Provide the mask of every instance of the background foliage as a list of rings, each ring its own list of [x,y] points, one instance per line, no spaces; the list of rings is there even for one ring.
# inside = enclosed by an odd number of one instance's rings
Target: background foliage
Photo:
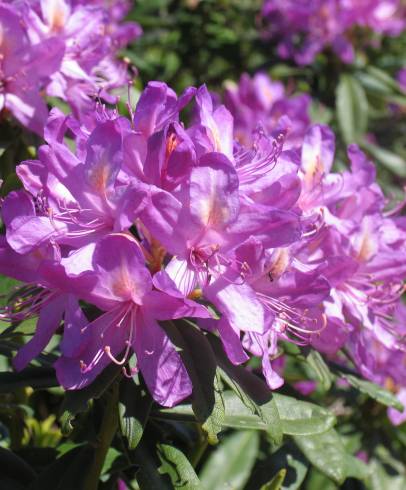
[[[116,366],[111,366],[89,387],[79,392],[64,393],[57,385],[52,366],[55,356],[52,346],[30,367],[20,374],[12,372],[10,360],[16,347],[33,331],[34,323],[28,321],[19,325],[3,326],[0,336],[0,484],[1,490],[38,489],[103,489],[130,488],[152,489],[181,488],[268,490],[393,489],[406,489],[406,424],[396,429],[387,420],[386,407],[397,403],[391,393],[359,379],[354,373],[325,362],[314,350],[286,347],[285,386],[272,396],[256,373],[257,364],[252,363],[250,373],[229,364],[215,338],[191,328],[182,330],[172,323],[164,326],[174,343],[179,347],[195,388],[192,402],[167,411],[154,405],[141,380],[123,380]],[[319,56],[312,66],[301,68],[277,59],[272,44],[261,41],[258,28],[260,0],[138,0],[129,17],[142,24],[144,35],[123,53],[139,70],[138,89],[151,79],[163,80],[179,91],[189,85],[207,84],[210,89],[221,91],[225,80],[237,80],[242,72],[266,71],[275,79],[284,80],[290,92],[309,92],[313,98],[313,121],[329,123],[339,137],[339,148],[336,165],[342,165],[346,144],[357,141],[378,163],[380,182],[388,193],[399,194],[406,177],[406,94],[395,80],[396,72],[406,64],[406,37],[384,40],[382,46],[359,53],[354,65],[346,66],[328,53]],[[34,156],[40,140],[3,120],[0,135],[0,172],[4,180],[3,195],[19,185],[13,169],[19,161]],[[304,380],[315,381],[317,389],[306,398],[295,389],[295,383]],[[3,302],[16,283],[4,277],[0,284]]]

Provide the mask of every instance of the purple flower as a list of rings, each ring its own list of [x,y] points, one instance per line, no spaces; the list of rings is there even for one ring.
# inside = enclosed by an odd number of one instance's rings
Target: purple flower
[[[279,102],[282,113],[285,99],[281,86],[260,75],[251,80],[244,76],[238,91],[229,91],[230,111],[213,98],[205,86],[187,89],[179,97],[162,82],[151,82],[143,92],[129,120],[99,106],[89,127],[55,109],[51,112],[44,133],[46,144],[39,149],[37,160],[25,161],[16,168],[25,189],[11,192],[3,201],[1,212],[6,231],[0,243],[0,271],[26,283],[1,313],[4,320],[21,320],[38,315],[37,329],[32,339],[20,349],[13,364],[21,370],[44,349],[55,332],[61,328],[60,356],[55,365],[59,381],[66,389],[79,389],[91,383],[111,362],[121,366],[126,377],[140,372],[156,401],[170,407],[191,394],[191,382],[179,355],[158,322],[188,317],[197,319],[197,327],[218,335],[232,364],[244,364],[252,354],[261,358],[263,374],[271,390],[282,386],[280,341],[311,346],[342,363],[338,352],[343,346],[362,375],[400,393],[404,386],[405,327],[405,309],[400,301],[406,269],[406,219],[398,214],[404,202],[388,210],[388,203],[376,182],[375,167],[355,144],[348,148],[349,170],[333,173],[335,138],[328,126],[304,124],[290,143],[287,118],[274,121],[270,115]],[[190,125],[183,123],[180,112],[194,98],[194,116]],[[256,114],[264,114],[264,121],[252,131]],[[93,309],[92,319],[87,318],[83,304]],[[73,139],[75,150],[68,149],[67,138]],[[275,102],[265,95],[273,90]]]
[[[278,42],[278,54],[283,58],[294,58],[297,64],[304,65],[311,64],[317,55],[327,47],[331,48],[344,63],[351,63],[354,59],[354,47],[351,40],[351,30],[355,27],[367,28],[379,34],[398,36],[405,28],[405,10],[400,0],[302,0],[298,1],[288,0],[264,0],[262,11],[265,38],[275,38]]]
[[[24,193],[14,193],[6,198],[3,207],[3,214],[7,212],[7,242],[19,253],[24,254],[45,243],[52,243],[74,247],[83,245],[113,231],[120,231],[130,227],[135,217],[136,204],[131,210],[126,206],[127,194],[131,186],[128,178],[121,169],[122,161],[122,139],[126,131],[127,121],[123,119],[108,120],[100,123],[88,137],[82,134],[83,151],[77,150],[78,156],[74,155],[62,142],[66,117],[54,109],[46,133],[49,144],[39,148],[39,160],[25,161],[17,167],[17,174],[31,195]],[[52,131],[61,132],[55,135]]]
[[[44,84],[53,73],[59,69],[64,53],[64,44],[52,35],[45,41],[39,40],[31,45],[22,25],[22,21],[20,16],[12,6],[1,4],[0,9],[0,110],[9,110],[24,126],[41,135],[48,113],[46,106],[40,95],[40,91]]]
[[[48,279],[57,283],[64,289],[75,289],[72,278],[78,278],[81,274],[94,279],[94,285],[88,292],[78,291],[80,297],[99,307],[105,312],[95,320],[81,327],[77,325],[68,332],[69,337],[66,341],[66,347],[61,346],[62,355],[55,365],[59,381],[66,389],[79,389],[87,385],[111,362],[124,366],[128,360],[131,352],[135,351],[137,358],[137,367],[132,369],[132,373],[140,370],[152,394],[158,403],[169,407],[190,395],[192,388],[190,380],[179,356],[171,342],[159,325],[158,321],[187,317],[210,317],[205,307],[179,296],[172,296],[158,288],[153,290],[153,285],[157,285],[145,265],[145,260],[138,244],[131,236],[123,234],[114,234],[99,240],[96,245],[91,244],[70,255],[67,259],[61,261],[62,269],[48,265]],[[83,268],[84,263],[88,264],[89,269]]]
[[[286,132],[284,144],[285,149],[300,145],[304,135],[310,124],[310,97],[305,94],[293,96],[286,96],[284,86],[279,82],[273,82],[266,74],[258,73],[251,78],[246,74],[242,75],[238,85],[227,83],[225,97],[225,105],[234,117],[234,138],[245,146],[249,146],[255,138],[256,131],[260,128],[270,135]]]
[[[110,89],[125,86],[128,81],[127,63],[118,60],[117,51],[136,38],[142,33],[140,27],[135,23],[122,21],[129,7],[128,2],[119,2],[107,8],[104,2],[77,2],[69,0],[34,0],[30,2],[14,1],[0,4],[0,110],[7,109],[26,127],[42,136],[48,113],[43,97],[44,93],[51,96],[60,98],[68,102],[76,118],[90,129],[94,129],[94,114],[96,110],[96,99],[102,99],[109,103],[117,103],[117,97],[110,95]]]

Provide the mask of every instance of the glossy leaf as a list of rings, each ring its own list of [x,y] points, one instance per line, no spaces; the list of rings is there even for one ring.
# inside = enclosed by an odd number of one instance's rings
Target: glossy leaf
[[[284,433],[288,435],[308,435],[321,433],[329,430],[335,424],[335,417],[327,410],[314,404],[298,400],[292,397],[288,397],[283,395],[274,394],[275,402],[280,415],[281,426]],[[236,394],[231,391],[224,391],[223,396],[225,403],[225,417],[222,425],[231,428],[261,430],[269,432],[271,430],[269,425],[255,413],[254,413],[246,406]],[[195,420],[191,405],[183,404],[170,409],[158,408],[151,413],[155,417],[178,420],[191,421]],[[266,415],[267,407],[262,405],[262,409]]]
[[[263,485],[269,484],[273,477],[283,469],[286,473],[285,477],[281,486],[282,490],[298,490],[302,488],[302,484],[307,474],[309,464],[299,450],[295,447],[291,441],[288,441],[273,453],[271,445],[262,447],[250,477],[248,484],[244,490],[257,490]]]
[[[83,446],[77,446],[61,456],[52,464],[43,470],[35,480],[28,488],[28,490],[45,490],[49,489],[68,490],[83,488],[84,481],[88,473],[82,469],[89,466],[94,456],[94,449],[90,446],[87,445]]]
[[[0,447],[0,459],[1,477],[6,478],[11,481],[15,481],[16,485],[19,484],[25,486],[32,482],[36,478],[36,474],[32,467],[28,465],[26,461],[17,455],[13,452],[4,448]]]
[[[304,436],[294,436],[294,440],[308,460],[321,472],[336,482],[341,484],[349,476],[362,479],[367,477],[367,468],[361,461],[348,454],[338,433],[331,428],[329,431],[319,434]]]
[[[200,481],[188,459],[186,457],[180,450],[167,444],[160,444],[158,447],[158,453],[162,464],[159,470],[162,473],[167,473],[170,477],[172,482],[173,488],[177,489],[194,490],[202,489]]]
[[[120,388],[119,415],[119,420],[121,431],[127,440],[129,449],[134,449],[141,439],[145,425],[148,419],[152,404],[152,399],[148,392],[143,390],[141,386],[136,384],[133,379],[126,379],[121,381]]]
[[[260,490],[281,490],[286,476],[286,469],[283,468],[273,477],[271,481],[261,486]]]
[[[350,385],[382,404],[389,407],[393,407],[402,412],[405,408],[396,396],[390,392],[379,386],[373,383],[356,377],[356,376],[348,374],[341,374],[342,377],[348,381]]]
[[[290,435],[311,435],[325,432],[335,425],[336,421],[335,417],[331,412],[324,408],[312,403],[295,399],[296,398],[277,394],[275,394],[275,399],[281,419],[284,433]]]
[[[213,444],[218,442],[217,435],[222,429],[224,417],[224,403],[222,397],[220,383],[217,371],[217,363],[212,349],[205,335],[191,323],[187,321],[180,322],[163,322],[163,327],[174,344],[181,349],[180,354],[193,384],[192,405],[197,420],[201,423],[203,428],[207,434],[209,442]]]
[[[371,154],[373,158],[383,165],[389,170],[399,177],[406,177],[406,160],[400,156],[387,149],[371,143],[363,141],[362,147]]]
[[[136,477],[140,490],[174,490],[169,476],[165,474],[160,474],[159,470],[160,464],[160,460],[151,447],[148,447],[142,440],[131,454],[133,462],[139,467],[136,473]]]
[[[336,108],[338,121],[341,133],[346,144],[348,144],[360,141],[367,129],[368,119],[368,102],[363,88],[359,82],[352,76],[348,74],[342,74],[336,92]]]
[[[266,383],[243,367],[233,365],[228,359],[224,352],[219,339],[209,334],[207,337],[215,353],[217,361],[219,365],[219,372],[221,377],[240,399],[252,414],[257,416],[265,425],[269,434],[272,438],[275,444],[280,444],[283,434],[280,418],[275,400],[272,393]]]
[[[307,362],[314,372],[318,381],[319,381],[321,385],[326,391],[330,389],[331,385],[332,385],[333,377],[328,367],[320,353],[312,349],[306,357]]]
[[[19,388],[29,386],[33,388],[45,388],[58,386],[54,370],[53,368],[45,367],[28,367],[19,373],[11,372],[6,372],[0,373],[0,393],[7,393]]]
[[[239,431],[225,438],[210,456],[204,466],[200,474],[200,479],[202,484],[205,489],[228,490],[231,488],[235,490],[243,489],[245,484],[248,479],[256,457],[259,441],[258,433],[254,431]]]

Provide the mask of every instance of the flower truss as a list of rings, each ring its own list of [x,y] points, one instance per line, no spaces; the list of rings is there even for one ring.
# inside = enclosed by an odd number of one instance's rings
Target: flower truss
[[[336,140],[328,126],[314,125],[296,131],[284,113],[280,122],[270,108],[272,95],[282,102],[281,87],[257,75],[252,82],[244,78],[239,89],[229,89],[227,102],[234,115],[223,105],[215,105],[206,87],[189,88],[179,97],[162,82],[149,82],[129,119],[101,109],[95,115],[91,129],[53,108],[45,130],[46,144],[39,148],[37,160],[23,161],[16,169],[24,188],[10,193],[4,200],[1,213],[6,230],[0,248],[0,271],[25,283],[1,314],[10,321],[39,316],[35,334],[18,352],[13,363],[20,371],[45,348],[56,330],[63,333],[55,368],[60,384],[69,390],[88,386],[111,362],[121,366],[126,377],[140,372],[156,402],[171,407],[190,395],[193,387],[181,357],[159,322],[191,317],[198,327],[218,335],[231,363],[243,364],[253,355],[262,358],[262,371],[270,389],[277,389],[285,381],[275,367],[281,341],[312,347],[342,363],[341,348],[364,376],[384,384],[390,383],[403,396],[405,373],[405,310],[400,299],[406,274],[406,221],[400,214],[403,203],[390,207],[375,179],[375,167],[355,144],[348,148],[349,170],[342,173],[332,172]],[[187,124],[179,117],[186,105],[193,105],[193,119]],[[75,152],[66,145],[67,137],[75,141]],[[252,130],[253,120],[264,123]]]
[[[312,63],[317,54],[327,47],[331,48],[344,63],[351,63],[354,59],[354,36],[352,32],[356,27],[369,30],[379,35],[397,36],[406,28],[406,14],[405,9],[400,0],[263,0],[262,15],[265,25],[264,35],[268,38],[276,38],[278,42],[278,54],[283,58],[293,58],[299,65],[307,65]]]
[[[67,102],[76,117],[83,124],[92,124],[91,114],[94,110],[96,98],[115,103],[116,98],[109,94],[110,89],[125,85],[128,79],[126,63],[118,60],[117,51],[142,33],[138,24],[123,21],[131,2],[116,2],[110,7],[106,7],[103,1],[84,2],[72,0],[32,0],[28,2],[13,0],[9,2],[0,2],[0,110],[7,109],[28,129],[42,135],[48,112],[43,96],[44,92],[50,96],[58,97]]]

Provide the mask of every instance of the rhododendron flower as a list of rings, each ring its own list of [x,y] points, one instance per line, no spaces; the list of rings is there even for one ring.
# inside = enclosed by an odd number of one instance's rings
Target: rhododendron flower
[[[44,98],[45,94],[63,99],[68,102],[75,116],[90,129],[94,129],[94,114],[96,110],[96,100],[102,99],[109,103],[116,103],[118,99],[110,93],[111,89],[125,86],[129,80],[127,63],[118,60],[118,50],[138,37],[142,32],[137,23],[122,21],[128,9],[127,2],[108,7],[102,2],[77,2],[73,0],[35,0],[28,2],[14,0],[0,3],[0,110],[7,109],[26,127],[42,136],[48,113]]]
[[[67,101],[76,117],[91,128],[93,123],[92,114],[96,97],[101,97],[108,102],[116,102],[115,98],[109,95],[109,89],[125,85],[128,79],[126,65],[115,58],[117,50],[140,35],[142,31],[137,24],[130,23],[121,26],[119,22],[123,16],[116,9],[114,19],[101,1],[95,4],[74,2],[69,0],[42,0],[32,4],[30,8],[26,8],[24,17],[28,27],[27,31],[32,43],[52,37],[64,45],[64,54],[60,68],[53,73],[50,82],[47,86],[47,93]]]
[[[94,285],[88,292],[78,291],[80,297],[106,311],[95,320],[84,326],[70,329],[66,347],[62,349],[62,355],[55,365],[59,381],[67,389],[77,389],[86,386],[111,362],[124,366],[128,360],[130,352],[135,351],[137,359],[137,367],[132,369],[140,370],[154,398],[162,405],[171,406],[189,395],[192,390],[191,382],[179,356],[171,342],[159,325],[158,321],[187,317],[211,317],[206,308],[187,299],[153,288],[154,281],[145,265],[145,260],[137,242],[128,235],[113,234],[98,241],[96,245],[89,245],[74,253],[61,263],[63,272],[49,266],[48,280],[59,283],[63,289],[76,290],[71,282],[73,277],[77,279],[78,263],[82,273],[89,279],[94,278]],[[87,270],[83,263],[88,264],[91,269]]]
[[[303,0],[299,2],[291,0],[264,0],[262,14],[265,24],[264,37],[278,39],[278,54],[283,58],[294,58],[299,65],[306,65],[312,63],[317,54],[321,52],[325,47],[330,47],[344,63],[351,63],[354,59],[354,47],[351,41],[351,31],[355,26],[370,29],[376,33],[394,36],[399,35],[405,28],[405,9],[400,0]]]
[[[395,366],[403,364],[406,351],[404,321],[405,312],[401,302],[406,272],[405,219],[399,215],[403,202],[388,211],[388,203],[376,182],[375,167],[355,144],[347,149],[351,168],[339,174],[333,171],[335,141],[333,132],[324,125],[307,126],[306,120],[290,141],[288,120],[272,119],[268,111],[275,106],[266,95],[266,90],[275,91],[276,103],[284,98],[281,88],[262,76],[243,79],[239,91],[229,94],[231,112],[203,87],[186,89],[179,97],[163,82],[150,82],[127,119],[101,107],[95,112],[91,127],[54,109],[43,132],[47,144],[39,148],[37,160],[24,161],[16,169],[24,188],[10,193],[2,203],[2,218],[6,231],[0,243],[0,271],[26,283],[2,311],[2,319],[13,321],[39,316],[35,335],[18,351],[14,363],[21,370],[44,349],[55,332],[61,332],[60,355],[55,365],[59,381],[66,389],[80,389],[92,382],[111,362],[121,366],[126,377],[140,372],[156,402],[170,407],[191,395],[193,387],[181,358],[159,321],[174,320],[176,328],[192,328],[185,322],[177,326],[176,319],[194,317],[197,327],[220,337],[225,353],[233,364],[243,364],[253,355],[261,358],[263,376],[271,389],[277,389],[285,382],[280,368],[281,341],[303,346],[309,345],[340,362],[339,351],[343,347],[360,374],[402,394],[404,373]],[[186,125],[179,114],[189,102],[194,104],[192,122]],[[249,109],[265,115],[261,125],[253,128],[255,116]],[[75,150],[68,148],[67,137],[73,138]],[[93,307],[91,319],[85,312]]]
[[[304,135],[310,125],[310,96],[303,94],[291,96],[285,93],[285,89],[281,82],[274,82],[265,73],[257,73],[251,78],[246,74],[242,74],[238,85],[231,82],[226,83],[225,100],[225,105],[234,117],[234,136],[244,147],[252,143],[257,129],[265,130],[269,135],[275,135],[282,132],[286,133],[284,144],[284,150],[301,144]]]
[[[51,241],[55,243],[76,246],[85,244],[113,231],[119,231],[131,226],[135,216],[128,216],[125,209],[126,193],[129,187],[128,179],[121,182],[119,177],[122,163],[122,141],[127,121],[123,118],[103,122],[88,136],[79,159],[65,146],[57,140],[49,138],[49,145],[39,148],[39,160],[23,162],[17,169],[17,174],[33,197],[23,192],[14,193],[6,198],[3,207],[8,216],[7,241],[18,253],[26,253],[45,242]],[[56,118],[64,119],[63,115],[55,111],[51,120],[54,125]]]
[[[47,79],[59,68],[64,52],[64,44],[54,36],[50,36],[49,39],[30,44],[27,34],[23,29],[20,16],[11,6],[0,3],[0,110],[9,110],[20,122],[31,130],[41,135],[48,113],[46,106],[40,95],[40,91]]]

